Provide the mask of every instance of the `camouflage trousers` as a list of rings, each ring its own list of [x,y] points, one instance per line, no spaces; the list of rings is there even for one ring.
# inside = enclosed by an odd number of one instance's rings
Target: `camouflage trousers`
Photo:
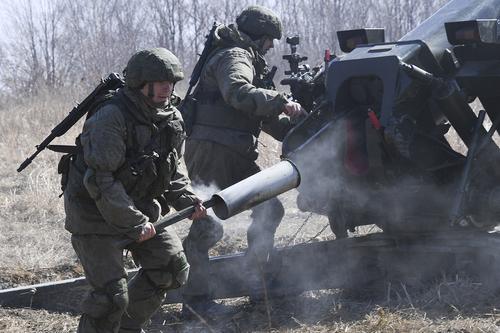
[[[187,280],[189,268],[184,252],[178,252],[180,241],[177,235],[171,231],[166,230],[151,239],[141,243],[135,243],[128,247],[136,262],[140,263],[141,267],[137,274],[127,282],[127,276],[123,261],[123,250],[115,245],[117,241],[123,240],[123,237],[106,235],[72,235],[72,244],[84,269],[86,278],[92,289],[82,303],[82,315],[78,328],[78,333],[112,333],[139,332],[149,321],[154,312],[160,307],[166,295],[167,290],[177,288],[184,284]],[[177,249],[177,253],[173,253],[172,249]]]
[[[247,159],[237,153],[222,145],[208,141],[188,140],[186,144],[185,160],[190,178],[194,184],[208,185],[213,184],[222,189],[232,185],[260,171],[260,167],[252,160]],[[187,300],[200,296],[210,295],[211,288],[206,277],[209,272],[209,260],[208,251],[223,237],[223,226],[216,218],[208,217],[208,218],[194,222],[183,244],[191,269],[189,279],[184,291],[184,296]],[[274,243],[274,235],[284,215],[284,208],[282,204],[277,198],[273,198],[253,208],[251,216],[252,222],[247,232],[248,251],[258,258],[263,258],[272,250]]]

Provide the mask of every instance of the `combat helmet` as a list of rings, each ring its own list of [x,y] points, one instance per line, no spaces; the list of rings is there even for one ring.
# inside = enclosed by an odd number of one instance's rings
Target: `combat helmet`
[[[150,49],[139,51],[132,56],[128,62],[124,72],[126,85],[132,88],[142,88],[147,82],[162,81],[169,81],[174,83],[184,78],[184,75],[180,61],[172,52],[164,48],[154,48]]]
[[[256,5],[253,5],[243,10],[236,20],[238,29],[245,33],[255,40],[260,38],[265,35],[269,36],[275,39],[281,39],[282,35],[282,23],[278,16],[268,8]]]

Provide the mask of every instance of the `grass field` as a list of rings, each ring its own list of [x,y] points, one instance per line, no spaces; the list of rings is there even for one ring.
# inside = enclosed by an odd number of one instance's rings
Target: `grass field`
[[[223,301],[231,312],[222,316],[200,320],[181,321],[179,306],[165,305],[153,319],[150,332],[249,332],[253,331],[294,332],[500,332],[500,305],[496,297],[465,277],[444,277],[426,288],[407,288],[403,285],[394,287],[392,292],[381,291],[382,296],[375,299],[354,298],[337,290],[310,292],[291,298],[272,300],[267,304],[250,304],[246,297]],[[59,154],[43,151],[32,164],[21,173],[16,172],[18,165],[34,151],[34,146],[40,142],[82,96],[77,91],[58,95],[48,94],[23,100],[21,104],[12,102],[0,106],[0,252],[0,289],[15,286],[82,275],[81,270],[69,242],[69,235],[64,229],[64,213],[56,168]],[[74,332],[78,318],[73,315],[23,309],[5,309],[0,307],[0,332]],[[292,238],[309,214],[299,211],[295,206],[295,191],[281,196],[287,209],[285,219],[278,231],[276,243],[280,246],[316,239],[334,239],[328,228],[318,235],[327,223],[326,218],[314,214],[303,229]],[[245,230],[249,223],[248,212],[227,222],[225,238],[212,250],[212,254],[230,253],[246,248]],[[260,165],[267,166],[277,161],[280,149],[278,144],[265,135],[262,139]],[[81,128],[79,124],[57,143],[71,144]],[[175,227],[181,236],[185,236],[190,222],[181,222]],[[360,228],[357,233],[364,233],[371,228]]]

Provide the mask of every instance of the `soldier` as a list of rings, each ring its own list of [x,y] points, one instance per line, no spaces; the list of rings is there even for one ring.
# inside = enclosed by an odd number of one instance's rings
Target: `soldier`
[[[138,52],[130,58],[125,71],[125,86],[106,102],[85,122],[82,134],[77,140],[78,151],[70,164],[67,185],[64,193],[66,217],[66,228],[72,235],[71,240],[92,290],[82,304],[83,313],[78,328],[80,333],[109,332],[140,332],[164,300],[167,290],[177,288],[186,282],[189,268],[180,240],[174,231],[168,228],[157,233],[152,223],[169,210],[169,205],[179,210],[195,203],[196,209],[191,218],[198,219],[206,216],[206,210],[196,196],[188,190],[188,179],[179,172],[178,165],[183,152],[184,126],[180,113],[170,102],[175,83],[184,77],[180,63],[176,56],[164,48],[155,48]],[[123,261],[123,249],[115,244],[125,238],[135,241],[128,247],[135,261],[141,265],[140,270],[128,283]]]
[[[285,117],[279,118],[282,113],[294,117],[305,112],[298,103],[288,101],[282,93],[263,87],[263,77],[268,67],[263,57],[269,49],[273,47],[273,40],[282,38],[282,28],[281,21],[273,11],[260,6],[250,6],[239,15],[236,20],[237,25],[219,26],[215,33],[215,42],[217,46],[205,64],[193,97],[197,100],[196,115],[192,131],[186,143],[185,159],[189,174],[194,183],[210,184],[214,183],[220,188],[225,188],[260,171],[259,167],[255,162],[258,156],[257,145],[260,131],[264,130],[280,142],[291,127],[290,119]],[[210,289],[206,277],[208,262],[208,251],[223,235],[222,225],[211,217],[194,223],[184,243],[186,254],[191,265],[191,273],[184,295],[185,300],[191,308],[202,312],[215,306],[214,302],[210,301]],[[264,263],[273,247],[275,232],[284,214],[284,208],[280,201],[274,198],[252,209],[252,223],[247,233],[248,253]]]

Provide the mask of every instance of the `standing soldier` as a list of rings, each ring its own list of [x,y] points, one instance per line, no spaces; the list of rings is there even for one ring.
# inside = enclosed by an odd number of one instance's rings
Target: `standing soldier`
[[[281,113],[294,117],[305,112],[298,103],[288,101],[283,94],[263,86],[263,79],[268,67],[263,57],[268,50],[273,47],[273,40],[282,38],[282,23],[274,12],[261,6],[250,6],[239,15],[236,20],[237,25],[219,26],[215,32],[216,48],[204,65],[194,97],[197,101],[195,118],[191,133],[186,143],[185,159],[189,174],[194,183],[209,184],[213,183],[220,188],[226,188],[260,171],[259,166],[255,162],[258,156],[257,145],[260,131],[264,130],[280,142],[291,127],[289,118],[278,118]],[[222,225],[211,217],[193,224],[184,245],[188,259],[191,265],[191,274],[184,294],[185,302],[192,308],[201,313],[217,305],[210,300],[210,289],[206,277],[208,270],[208,251],[223,235]],[[264,263],[273,247],[275,232],[284,214],[284,207],[278,199],[274,198],[252,209],[252,222],[247,234],[249,257]],[[258,269],[255,264],[256,274]]]
[[[184,77],[180,63],[176,56],[162,47],[136,52],[128,62],[125,73],[125,86],[106,102],[85,122],[82,134],[77,140],[79,148],[70,165],[67,185],[64,193],[66,217],[66,229],[72,233],[71,240],[92,290],[82,305],[83,314],[80,320],[78,333],[139,332],[164,300],[167,290],[177,288],[186,282],[189,268],[180,240],[174,231],[168,228],[157,233],[152,223],[158,220],[161,214],[167,213],[170,205],[178,210],[196,204],[193,220],[206,217],[206,210],[195,195],[188,190],[188,179],[179,172],[178,165],[183,150],[184,126],[180,113],[170,102],[174,84]],[[115,244],[126,237],[134,241],[128,248],[141,268],[128,284],[123,261],[123,249]]]

